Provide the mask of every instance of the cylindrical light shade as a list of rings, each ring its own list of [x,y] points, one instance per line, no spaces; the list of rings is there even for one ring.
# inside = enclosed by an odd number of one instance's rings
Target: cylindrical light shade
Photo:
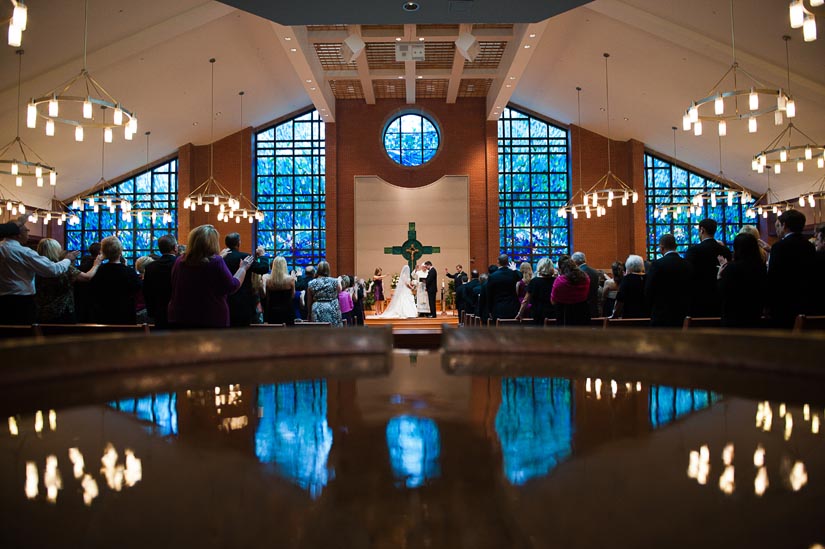
[[[19,176],[16,176],[15,181],[17,187],[22,187],[22,181],[23,183],[22,176],[17,175]]]
[[[50,182],[50,186],[55,186],[56,184],[57,176],[56,172],[52,171],[50,171],[49,176]]]
[[[799,28],[803,26],[804,18],[804,13],[803,0],[792,0],[789,7],[790,22],[791,28]]]
[[[42,187],[44,186],[44,182],[43,177],[37,177],[36,179],[36,183],[38,187]]]
[[[683,129],[684,131],[688,131],[690,130],[692,125],[688,114],[684,114],[682,119],[683,125]]]
[[[698,114],[698,108],[694,105],[689,108],[688,112],[689,118],[692,123],[696,123],[699,119]]]
[[[812,150],[808,145],[805,150],[805,159],[807,160],[811,160],[812,158]]]
[[[755,171],[758,169],[759,163],[759,162],[757,158],[753,158],[751,166],[753,171]]]
[[[75,131],[75,140],[78,142],[82,142],[84,138],[84,130],[82,126],[76,126]]]
[[[137,132],[137,118],[134,116],[132,116],[127,124],[127,126],[133,134]]]
[[[776,174],[780,174],[781,172],[781,165],[780,163],[776,163],[774,166],[774,173]]]
[[[749,96],[749,107],[751,111],[758,110],[759,106],[759,98],[757,94],[752,87]]]
[[[12,163],[11,166],[11,175],[17,175],[19,172],[19,167],[17,163]]]
[[[116,125],[121,125],[123,121],[123,113],[120,107],[116,107],[114,111],[114,113],[113,120]]]
[[[759,164],[757,168],[757,172],[760,174],[764,173],[764,168],[766,167],[761,164]]]
[[[46,135],[49,136],[54,136],[55,134],[55,128],[54,121],[50,119],[51,120],[47,120],[46,125]]]
[[[59,106],[58,102],[55,98],[51,98],[53,99],[49,100],[48,109],[49,116],[56,117],[59,113]]]
[[[112,128],[108,127],[104,129],[104,141],[107,143],[112,143],[113,137],[112,132]]]
[[[134,133],[131,131],[128,125],[126,125],[124,129],[124,138],[127,140],[131,141],[133,138]]]
[[[27,128],[36,128],[37,120],[37,109],[35,104],[29,103],[27,107]]]
[[[720,120],[718,124],[718,135],[721,136],[726,136],[726,121],[724,120]]]
[[[800,196],[799,199],[799,203],[800,207],[804,207],[805,205],[805,200],[804,196]]]
[[[774,117],[775,125],[778,126],[783,124],[784,118],[781,110],[776,110],[774,114]]]
[[[809,205],[811,208],[815,207],[815,199],[813,194],[810,194],[808,197],[808,201]]]
[[[92,103],[87,99],[83,104],[83,117],[86,119],[91,119],[93,115],[92,112]]]
[[[766,166],[767,164],[767,157],[764,153],[759,156],[759,162],[762,166]]]
[[[22,2],[17,2],[14,8],[11,23],[22,31],[25,31],[27,27],[27,6]]]
[[[10,23],[8,33],[8,45],[14,47],[20,47],[22,43],[22,30],[18,27],[12,23]]]
[[[714,101],[714,106],[715,114],[718,115],[722,115],[724,112],[724,102],[723,98],[720,94]]]
[[[804,168],[804,164],[803,161],[799,160],[798,162],[797,160],[797,172],[803,172]]]
[[[825,159],[824,159],[821,157],[820,156],[817,160],[817,167],[820,168],[824,168],[825,166]]]
[[[757,130],[757,122],[756,117],[750,116],[748,122],[748,129],[749,133],[755,133]]]
[[[702,123],[699,119],[693,124],[694,130],[694,135],[697,136],[701,136],[702,134]]]
[[[786,162],[788,158],[788,155],[787,150],[784,149],[780,151],[780,161],[782,162]]]
[[[805,42],[809,42],[817,40],[817,31],[815,19],[812,15],[806,15],[804,20],[803,31],[803,38]]]
[[[788,118],[792,118],[795,117],[796,113],[795,108],[795,102],[793,99],[789,98],[787,102],[786,109],[786,114]]]
[[[40,166],[36,166],[35,171],[35,176],[39,178],[42,177],[42,167]]]

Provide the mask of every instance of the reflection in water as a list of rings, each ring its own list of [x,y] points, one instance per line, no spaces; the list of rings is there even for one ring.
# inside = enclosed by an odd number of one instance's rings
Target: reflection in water
[[[704,409],[719,400],[719,396],[712,392],[692,389],[684,389],[661,386],[650,386],[649,405],[650,423],[653,428],[662,427],[687,414]]]
[[[258,386],[259,423],[255,434],[255,449],[257,458],[263,463],[275,463],[280,474],[308,491],[313,499],[318,497],[335,472],[328,468],[327,461],[333,442],[333,434],[327,422],[327,382],[322,380]]]
[[[112,402],[109,405],[116,410],[132,414],[144,421],[148,421],[154,425],[152,432],[161,436],[178,435],[178,424],[177,401],[176,393],[164,393],[150,395],[134,399],[128,399]]]
[[[426,480],[438,477],[440,473],[440,441],[439,430],[435,421],[431,419],[405,415],[392,418],[387,424],[386,437],[390,458],[390,462],[394,476],[408,488],[415,488],[423,485]]]
[[[565,379],[535,378],[502,379],[502,401],[496,417],[495,426],[502,447],[504,474],[513,485],[520,485],[532,478],[546,475],[561,461],[571,455],[572,422],[571,417],[571,382]]]

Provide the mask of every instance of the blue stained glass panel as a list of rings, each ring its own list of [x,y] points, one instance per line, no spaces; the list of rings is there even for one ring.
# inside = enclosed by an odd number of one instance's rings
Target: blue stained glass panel
[[[433,122],[423,115],[408,113],[400,116],[389,123],[384,132],[383,138],[384,148],[390,158],[395,162],[405,166],[418,166],[430,161],[435,155],[440,145],[440,135],[437,128]]]

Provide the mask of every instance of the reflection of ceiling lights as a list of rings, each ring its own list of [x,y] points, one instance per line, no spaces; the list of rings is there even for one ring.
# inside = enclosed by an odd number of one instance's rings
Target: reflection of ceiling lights
[[[609,53],[604,53],[605,67],[606,108],[607,124],[607,149],[608,171],[582,195],[582,203],[577,205],[572,200],[557,212],[560,217],[565,218],[570,214],[577,219],[578,213],[583,212],[588,219],[595,211],[597,218],[607,214],[607,209],[612,207],[615,200],[620,200],[622,205],[626,206],[629,202],[638,203],[638,193],[612,172],[611,161],[610,110],[609,101],[609,89],[608,66]],[[576,92],[582,91],[578,87]]]
[[[817,40],[817,32],[815,16],[812,12],[805,8],[803,0],[792,0],[789,6],[790,26],[795,29],[802,27],[804,41],[809,42]],[[817,7],[825,4],[825,0],[809,0],[811,7]]]
[[[796,115],[795,100],[781,89],[768,88],[749,73],[740,67],[736,57],[734,30],[733,0],[730,1],[731,23],[732,65],[703,98],[691,102],[683,117],[683,128],[686,132],[692,128],[695,136],[703,135],[703,122],[716,122],[718,136],[727,136],[727,121],[748,120],[748,133],[755,133],[758,129],[758,117],[775,112],[774,123],[779,126],[782,122],[782,112],[790,119]],[[726,90],[720,86],[732,74],[733,88]],[[741,73],[751,81],[750,86],[742,87],[738,77]],[[747,108],[745,108],[745,98],[747,98]]]
[[[76,141],[80,142],[84,140],[84,130],[90,128],[103,130],[108,143],[112,141],[112,129],[117,126],[124,126],[124,138],[130,141],[137,130],[137,119],[134,113],[126,108],[110,94],[89,74],[86,64],[86,52],[88,17],[88,0],[84,1],[84,28],[83,67],[79,74],[36,99],[32,99],[27,108],[27,127],[36,128],[38,118],[45,119],[46,136],[53,136],[55,132],[55,122],[74,127]],[[105,121],[95,122],[93,116],[93,104],[114,110],[113,123],[108,125]]]
[[[0,149],[0,174],[13,175],[17,187],[21,187],[25,178],[35,179],[38,187],[43,187],[45,174],[48,173],[49,182],[51,186],[56,185],[57,174],[54,167],[47,165],[38,154],[25,143],[20,137],[20,100],[22,60],[23,50],[16,51],[19,57],[18,76],[18,98],[16,106],[17,118],[17,134],[13,140]],[[16,156],[15,145],[20,157]]]
[[[22,33],[27,27],[27,7],[22,0],[10,0],[14,7],[12,16],[9,23],[8,38],[8,44],[13,47],[20,47],[22,42]]]

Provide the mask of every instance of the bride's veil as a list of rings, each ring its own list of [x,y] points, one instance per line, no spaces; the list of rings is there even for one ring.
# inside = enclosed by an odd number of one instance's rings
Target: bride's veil
[[[398,286],[402,285],[406,287],[410,282],[410,269],[408,265],[404,265],[399,276]]]

